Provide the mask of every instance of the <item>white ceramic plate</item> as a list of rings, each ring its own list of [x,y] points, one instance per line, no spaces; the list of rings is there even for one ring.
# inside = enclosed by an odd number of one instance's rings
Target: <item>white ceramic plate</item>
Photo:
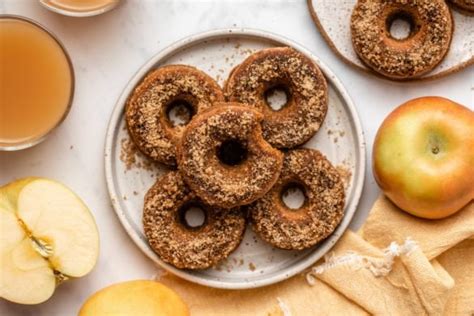
[[[212,287],[235,289],[258,287],[274,283],[288,278],[308,268],[330,250],[347,228],[355,212],[362,190],[365,171],[365,145],[360,122],[353,104],[345,89],[330,69],[308,50],[289,40],[273,34],[255,30],[228,29],[204,33],[186,38],[161,51],[142,67],[127,85],[119,99],[111,117],[106,137],[105,158],[106,179],[113,206],[122,224],[137,246],[151,259],[163,268],[187,280]],[[303,251],[288,251],[276,249],[259,239],[249,226],[241,244],[231,256],[216,268],[194,271],[180,270],[161,261],[149,246],[143,232],[142,219],[143,197],[149,188],[166,169],[162,166],[151,164],[140,154],[134,155],[135,161],[131,166],[124,162],[122,148],[130,143],[124,120],[124,109],[127,98],[136,85],[152,69],[167,64],[187,64],[192,65],[210,74],[222,85],[231,69],[254,51],[272,46],[291,46],[309,57],[319,65],[329,84],[329,111],[321,129],[305,146],[318,149],[326,155],[334,165],[351,173],[346,189],[347,197],[344,218],[332,235],[318,245]]]

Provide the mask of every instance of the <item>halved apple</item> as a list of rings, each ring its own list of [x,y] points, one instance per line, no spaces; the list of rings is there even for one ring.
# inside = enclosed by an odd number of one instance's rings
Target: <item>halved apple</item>
[[[98,231],[93,216],[81,199],[65,186],[52,180],[41,178],[27,178],[10,183],[0,188],[0,297],[13,302],[24,304],[36,304],[46,301],[53,293],[57,285],[68,279],[84,276],[91,271],[97,261],[99,252],[99,240]]]

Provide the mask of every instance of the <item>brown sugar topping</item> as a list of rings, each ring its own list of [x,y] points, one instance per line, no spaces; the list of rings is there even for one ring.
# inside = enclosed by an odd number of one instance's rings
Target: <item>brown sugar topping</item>
[[[453,23],[449,9],[444,0],[360,0],[355,7],[351,19],[352,42],[355,50],[364,63],[376,71],[387,76],[401,79],[419,76],[434,68],[443,58],[448,51],[453,31]],[[401,40],[393,39],[387,29],[387,22],[401,13],[409,17],[412,21],[412,32],[408,38]]]
[[[343,217],[345,196],[344,187],[338,172],[324,156],[318,151],[310,149],[296,149],[286,152],[280,177],[274,187],[262,198],[246,207],[250,213],[254,230],[266,241],[277,247],[285,249],[302,249],[310,247],[329,236],[339,224]],[[306,200],[302,207],[296,210],[288,209],[281,199],[281,192],[291,183],[298,183],[304,188]]]
[[[194,119],[189,125],[178,148],[178,165],[186,181],[206,203],[223,207],[231,207],[249,203],[259,198],[269,190],[278,177],[283,157],[282,153],[270,146],[262,137],[260,123],[262,119],[262,115],[246,106],[234,103],[221,103]],[[247,151],[244,160],[239,164],[232,166],[224,164],[219,158],[217,153],[221,145],[228,140],[236,141]]]
[[[327,83],[319,68],[309,58],[289,47],[278,47],[261,50],[253,54],[233,70],[226,84],[225,90],[226,96],[229,100],[245,103],[261,111],[264,115],[262,126],[264,138],[272,145],[279,148],[290,148],[301,144],[308,140],[320,127],[327,111]],[[268,90],[279,86],[284,87],[288,94],[288,102],[281,110],[277,111],[272,110],[265,99],[265,95]]]
[[[179,268],[194,269],[204,269],[215,265],[229,255],[240,243],[243,236],[246,224],[245,216],[238,207],[230,210],[206,206],[189,188],[184,182],[179,172],[174,171],[167,174],[157,181],[145,196],[145,202],[143,216],[144,231],[150,245],[162,260]],[[201,206],[206,214],[205,223],[197,229],[188,229],[180,220],[179,210],[188,203],[195,203]]]
[[[135,143],[140,150],[151,159],[170,165],[175,165],[175,150],[176,144],[180,139],[184,129],[183,125],[172,126],[167,116],[167,107],[176,100],[183,101],[189,104],[195,114],[199,114],[202,111],[212,106],[214,102],[223,100],[223,95],[221,89],[215,81],[204,73],[193,67],[180,65],[172,65],[158,68],[147,75],[134,91],[127,104],[126,117],[128,129]]]

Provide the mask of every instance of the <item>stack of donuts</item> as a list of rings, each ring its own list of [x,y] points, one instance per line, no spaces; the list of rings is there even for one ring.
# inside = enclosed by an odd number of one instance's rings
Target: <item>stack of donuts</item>
[[[343,218],[345,197],[343,183],[337,171],[322,153],[316,150],[301,148],[319,129],[327,113],[327,82],[316,64],[306,56],[287,46],[261,50],[251,55],[232,71],[223,89],[208,75],[193,67],[181,65],[164,66],[151,71],[137,86],[127,102],[126,119],[129,134],[140,151],[150,159],[169,166],[171,170],[156,181],[145,196],[143,214],[144,231],[150,245],[163,261],[182,269],[205,269],[216,265],[236,249],[243,237],[248,220],[259,237],[278,248],[300,250],[313,246],[330,235]],[[282,194],[290,187],[299,187],[305,195],[305,203],[298,209],[291,209],[282,201]],[[172,124],[169,115],[170,109],[178,103],[185,106],[192,119],[186,124]],[[287,96],[286,104],[279,110],[271,109],[266,94],[276,88],[284,90]],[[190,226],[185,217],[186,212],[193,207],[201,209],[205,214],[204,222],[197,226]]]

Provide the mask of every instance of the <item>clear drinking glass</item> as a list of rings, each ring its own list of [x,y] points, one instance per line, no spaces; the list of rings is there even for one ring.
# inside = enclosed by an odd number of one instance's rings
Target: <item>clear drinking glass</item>
[[[37,22],[27,18],[14,15],[0,14],[0,151],[12,151],[31,147],[43,141],[66,117],[72,105],[75,84],[73,67],[70,57],[60,40],[49,30]],[[50,74],[42,70],[52,70]]]

